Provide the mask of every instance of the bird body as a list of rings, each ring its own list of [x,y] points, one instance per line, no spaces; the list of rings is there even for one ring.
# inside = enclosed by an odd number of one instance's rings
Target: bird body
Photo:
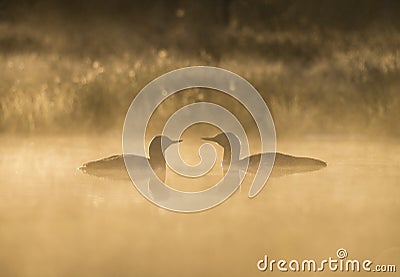
[[[175,141],[170,140],[168,137],[164,137],[165,141],[165,145],[164,150],[161,143],[162,137],[157,135],[151,142],[149,148],[149,158],[137,155],[129,154],[124,154],[114,155],[85,163],[79,168],[82,172],[100,177],[123,178],[129,178],[126,168],[125,162],[132,165],[138,166],[137,168],[131,168],[137,175],[149,176],[145,171],[150,168],[146,166],[139,166],[140,165],[144,165],[148,162],[153,170],[160,179],[164,181],[166,173],[166,162],[164,156],[164,151],[173,144],[181,142],[181,140]]]
[[[85,163],[78,169],[87,174],[96,176],[100,177],[104,177],[116,179],[125,179],[129,178],[126,168],[124,160],[124,155],[120,154],[118,155],[114,155]],[[148,159],[144,157],[136,155],[126,155],[125,157],[133,162],[135,161],[143,161]]]
[[[248,164],[246,172],[254,174],[260,169],[265,168],[269,168],[273,162],[272,176],[279,176],[310,171],[315,171],[327,166],[326,162],[314,158],[304,157],[298,157],[278,152],[262,153],[256,154],[240,159],[240,140],[232,133],[220,133],[214,137],[208,138],[203,138],[203,140],[217,142],[224,150],[222,165],[225,172],[232,161],[232,166],[236,169],[245,169],[247,164]],[[259,164],[262,159],[265,164]]]
[[[271,175],[275,177],[297,173],[319,170],[320,169],[327,166],[325,162],[317,159],[306,157],[298,157],[290,155],[277,152],[275,155],[275,159],[273,169]],[[260,153],[262,154],[257,154],[246,157],[236,162],[232,162],[234,166],[245,167],[246,163],[248,163],[248,168],[247,172],[254,174],[257,172],[258,168],[266,168],[267,163],[271,163],[274,155],[274,153]],[[262,155],[266,165],[262,164],[259,166]]]

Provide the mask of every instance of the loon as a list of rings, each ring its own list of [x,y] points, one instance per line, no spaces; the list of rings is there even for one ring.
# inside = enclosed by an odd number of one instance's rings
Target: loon
[[[221,133],[213,137],[202,137],[203,140],[215,142],[224,148],[222,166],[225,173],[232,159],[232,165],[237,168],[244,168],[248,162],[247,172],[254,174],[258,170],[260,161],[262,156],[268,164],[259,166],[260,168],[269,166],[273,161],[274,153],[271,152],[255,154],[241,159],[239,158],[240,152],[240,142],[236,135],[230,132],[226,133]],[[275,159],[271,176],[277,177],[292,174],[319,170],[327,166],[327,163],[318,159],[306,157],[298,157],[277,152],[275,154]],[[231,149],[229,140],[232,142],[232,149]]]
[[[156,136],[151,142],[149,148],[149,158],[141,156],[130,154],[125,155],[125,159],[129,162],[133,162],[137,161],[138,163],[147,160],[154,171],[161,181],[165,181],[166,173],[166,162],[164,156],[165,150],[171,145],[182,142],[182,140],[172,140],[165,136]],[[78,169],[85,173],[101,177],[121,178],[129,178],[125,165],[124,159],[124,155],[118,154],[120,155],[114,155],[97,160],[85,163],[80,167]],[[164,141],[164,150],[161,144],[162,138]],[[144,169],[138,169],[143,171]]]

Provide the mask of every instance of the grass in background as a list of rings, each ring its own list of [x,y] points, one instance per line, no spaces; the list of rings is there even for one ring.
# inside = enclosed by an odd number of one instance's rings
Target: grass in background
[[[358,32],[320,31],[314,28],[304,32],[297,30],[255,31],[250,28],[228,29],[220,34],[235,41],[235,47],[219,52],[218,58],[204,48],[191,55],[174,46],[163,48],[148,44],[145,38],[132,35],[132,31],[111,25],[103,26],[82,26],[82,33],[56,31],[26,24],[2,24],[0,37],[3,47],[0,59],[0,131],[4,133],[15,132],[29,133],[44,132],[85,132],[121,129],[126,111],[134,97],[147,83],[156,77],[173,69],[194,65],[215,65],[235,72],[249,80],[261,93],[272,112],[279,136],[289,136],[313,133],[334,134],[353,134],[399,135],[400,105],[400,75],[399,64],[400,34],[394,30],[370,29]],[[194,96],[177,104],[201,101],[201,97]],[[168,111],[177,107],[167,106]],[[243,107],[237,106],[237,113]]]

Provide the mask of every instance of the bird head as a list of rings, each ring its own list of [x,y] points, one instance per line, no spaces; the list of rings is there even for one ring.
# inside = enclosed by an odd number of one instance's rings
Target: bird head
[[[228,138],[228,136],[234,135],[231,133],[220,133],[213,137],[203,137],[202,140],[210,141],[215,142],[221,146],[224,147],[226,147],[230,145]]]
[[[155,145],[157,149],[159,149],[161,148],[163,152],[170,146],[174,144],[182,142],[182,140],[171,140],[169,137],[165,136],[157,136],[151,141],[150,148],[151,150]]]

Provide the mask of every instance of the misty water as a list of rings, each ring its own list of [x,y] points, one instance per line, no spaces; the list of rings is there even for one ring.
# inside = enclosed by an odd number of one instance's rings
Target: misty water
[[[129,180],[115,180],[86,175],[76,169],[84,162],[120,152],[121,145],[119,138],[108,136],[33,137],[3,136],[0,140],[0,224],[0,266],[2,275],[19,276],[147,276],[251,276],[274,275],[280,272],[258,272],[256,262],[267,254],[271,259],[314,259],[318,261],[336,256],[337,249],[345,248],[352,259],[370,259],[376,264],[400,264],[400,237],[399,165],[400,147],[396,141],[371,140],[367,138],[313,137],[278,142],[278,151],[320,158],[328,162],[328,167],[319,171],[270,179],[260,194],[254,199],[248,199],[249,180],[226,202],[210,210],[192,214],[169,212],[154,205],[141,196]],[[336,275],[326,269],[323,276]],[[310,273],[296,273],[304,277]]]

